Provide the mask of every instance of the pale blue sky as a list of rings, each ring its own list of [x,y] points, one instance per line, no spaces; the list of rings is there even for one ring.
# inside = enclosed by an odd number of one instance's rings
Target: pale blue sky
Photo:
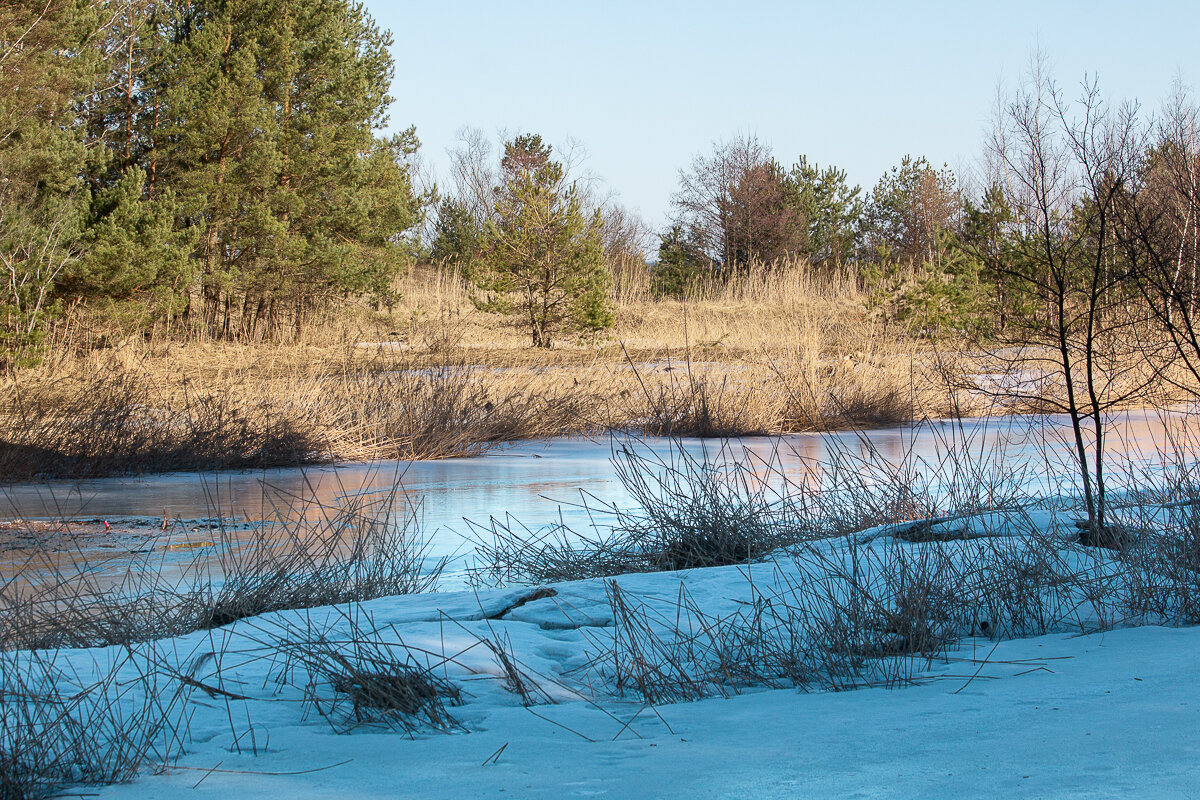
[[[771,144],[778,159],[789,164],[802,152],[822,164],[838,164],[867,189],[907,152],[958,168],[972,165],[981,150],[998,82],[1015,83],[1038,45],[1048,54],[1059,82],[1072,91],[1085,71],[1098,73],[1104,93],[1115,98],[1138,97],[1149,111],[1157,109],[1176,74],[1193,88],[1200,80],[1200,2],[993,2],[984,6],[963,2],[740,2],[478,2],[466,0],[420,3],[367,0],[368,10],[395,35],[394,128],[416,124],[424,160],[442,175],[458,129],[471,125],[494,136],[500,130],[537,132],[553,143],[572,137],[588,149],[588,167],[657,228],[666,221],[679,169],[716,140],[748,132]]]

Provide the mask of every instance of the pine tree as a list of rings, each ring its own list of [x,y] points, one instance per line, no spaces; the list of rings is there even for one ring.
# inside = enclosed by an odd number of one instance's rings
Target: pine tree
[[[483,227],[475,218],[465,203],[453,198],[445,198],[438,204],[436,222],[430,256],[433,262],[440,265],[452,265],[461,275],[470,275],[479,252]]]
[[[92,205],[92,215],[84,237],[85,253],[75,266],[64,274],[59,290],[63,294],[97,301],[110,309],[108,324],[125,323],[116,327],[144,327],[159,319],[170,319],[182,312],[193,277],[193,264],[189,256],[191,242],[187,232],[176,229],[176,197],[170,189],[160,190],[153,198],[148,195],[146,173],[139,166],[127,168],[118,183],[98,193]]]
[[[798,209],[805,223],[806,234],[803,252],[813,264],[844,264],[852,260],[858,251],[865,206],[860,187],[848,185],[846,171],[831,166],[823,169],[815,163],[810,164],[805,156],[801,156],[798,162],[794,164],[787,178],[789,202]]]
[[[4,275],[0,295],[0,333],[11,356],[4,363],[15,364],[37,340],[44,320],[52,312],[58,278],[77,260],[89,193],[81,178],[89,158],[73,103],[90,86],[96,62],[86,44],[96,27],[96,16],[85,0],[53,0],[49,2],[0,4],[0,271]]]
[[[252,337],[290,317],[298,326],[308,305],[352,293],[382,293],[408,253],[404,237],[420,221],[421,201],[413,192],[404,161],[418,145],[411,131],[384,140],[378,136],[390,98],[385,94],[393,72],[386,37],[359,5],[339,0],[203,0],[178,7],[163,31],[163,57],[149,81],[164,88],[157,101],[162,109],[156,140],[156,178],[177,190],[181,223],[195,231],[201,279],[191,308],[216,334]]]
[[[873,190],[868,210],[868,236],[882,260],[895,256],[917,263],[937,263],[941,257],[942,231],[955,228],[964,207],[956,178],[950,168],[934,169],[924,157],[916,158],[905,156],[898,167],[894,167],[880,179]]]
[[[494,193],[495,220],[489,224],[484,235],[483,254],[473,279],[478,287],[490,293],[482,308],[512,315],[519,326],[527,328],[534,347],[551,347],[555,336],[566,331],[595,332],[611,326],[614,320],[606,296],[610,278],[603,256],[601,219],[598,211],[589,218],[583,212],[581,196],[573,184],[568,184],[562,164],[551,159],[551,149],[539,136],[526,134],[506,143],[501,168],[503,182]]]
[[[713,274],[712,265],[699,246],[685,235],[681,225],[675,224],[661,235],[657,262],[651,272],[650,291],[656,297],[671,297],[683,299],[698,286],[702,279]]]

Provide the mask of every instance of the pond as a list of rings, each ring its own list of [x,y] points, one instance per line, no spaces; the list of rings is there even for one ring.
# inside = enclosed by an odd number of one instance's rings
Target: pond
[[[160,520],[167,519],[171,531],[200,541],[214,518],[235,519],[248,526],[308,501],[307,514],[317,513],[317,506],[334,507],[357,495],[398,489],[417,515],[432,556],[452,558],[447,578],[454,585],[473,550],[472,535],[492,517],[508,517],[531,529],[562,522],[578,531],[604,519],[592,513],[607,506],[628,507],[635,501],[620,480],[612,456],[622,446],[667,463],[684,453],[701,461],[741,461],[767,480],[783,477],[790,481],[828,480],[828,464],[837,459],[862,464],[908,464],[910,475],[939,481],[939,472],[959,471],[966,466],[1004,472],[1033,496],[1072,494],[1075,483],[1066,418],[1056,417],[1007,417],[928,422],[914,427],[717,440],[612,437],[527,442],[505,446],[479,457],[439,461],[354,463],[331,466],[211,474],[177,473],[80,481],[48,481],[4,486],[5,516],[25,521],[0,530],[0,571],[8,577],[21,571],[35,545],[28,522],[72,520],[70,537],[46,538],[38,548],[57,547],[114,570],[156,548],[163,552],[163,564],[194,559],[185,543],[162,536]],[[1193,421],[1191,414],[1131,411],[1113,417],[1107,447],[1114,463],[1154,463],[1191,446]]]

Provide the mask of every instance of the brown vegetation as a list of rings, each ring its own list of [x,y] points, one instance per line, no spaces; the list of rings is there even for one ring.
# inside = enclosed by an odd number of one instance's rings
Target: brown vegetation
[[[0,479],[18,480],[39,475],[75,477],[182,469],[253,468],[327,461],[437,458],[480,454],[497,442],[624,429],[655,435],[737,435],[885,424],[946,413],[912,344],[868,320],[858,283],[847,275],[818,274],[801,262],[754,268],[735,284],[699,284],[688,301],[652,300],[646,272],[624,271],[613,290],[618,324],[610,336],[536,352],[502,317],[476,310],[467,283],[445,272],[416,268],[397,282],[401,302],[387,312],[360,311],[309,322],[304,339],[288,344],[179,341],[164,334],[112,342],[77,316],[55,331],[40,365],[15,374],[0,392]]]
[[[468,283],[444,271],[415,267],[395,285],[401,301],[387,312],[361,309],[309,321],[301,340],[286,344],[178,340],[163,334],[112,341],[77,315],[54,332],[40,365],[17,372],[0,389],[0,480],[20,480],[38,476],[80,477],[173,470],[269,467],[333,461],[440,458],[477,455],[502,442],[620,430],[649,435],[730,436],[883,426],[934,417],[1025,411],[1029,402],[998,406],[973,376],[984,369],[965,354],[944,352],[870,316],[865,294],[853,276],[789,261],[751,267],[737,282],[701,281],[686,300],[653,299],[646,270],[623,270],[612,290],[618,321],[611,335],[537,350],[504,317],[476,310]]]

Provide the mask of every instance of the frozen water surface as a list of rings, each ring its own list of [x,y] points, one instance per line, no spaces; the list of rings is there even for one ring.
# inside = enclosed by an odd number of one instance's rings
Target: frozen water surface
[[[527,442],[505,446],[481,457],[419,462],[390,461],[213,474],[177,473],[80,481],[49,481],[5,486],[5,515],[26,519],[140,519],[149,538],[158,530],[146,521],[163,518],[195,522],[220,516],[252,521],[273,518],[275,511],[309,498],[332,507],[354,493],[383,492],[398,484],[409,502],[416,506],[433,555],[460,558],[471,551],[469,520],[485,526],[490,517],[510,518],[531,529],[562,521],[576,530],[586,529],[594,519],[584,507],[629,506],[633,501],[620,482],[611,459],[614,447],[629,446],[644,454],[670,461],[677,446],[699,459],[746,459],[765,473],[782,473],[794,480],[813,480],[834,451],[893,463],[918,458],[934,463],[951,451],[976,461],[987,460],[1001,468],[1021,471],[1029,493],[1055,496],[1070,491],[1068,427],[1064,417],[1029,418],[1006,417],[926,423],[915,427],[719,440],[682,439],[677,445],[664,438],[611,437]],[[1118,459],[1155,459],[1189,423],[1190,417],[1138,411],[1117,416],[1107,448]],[[0,530],[0,541],[11,533]]]

